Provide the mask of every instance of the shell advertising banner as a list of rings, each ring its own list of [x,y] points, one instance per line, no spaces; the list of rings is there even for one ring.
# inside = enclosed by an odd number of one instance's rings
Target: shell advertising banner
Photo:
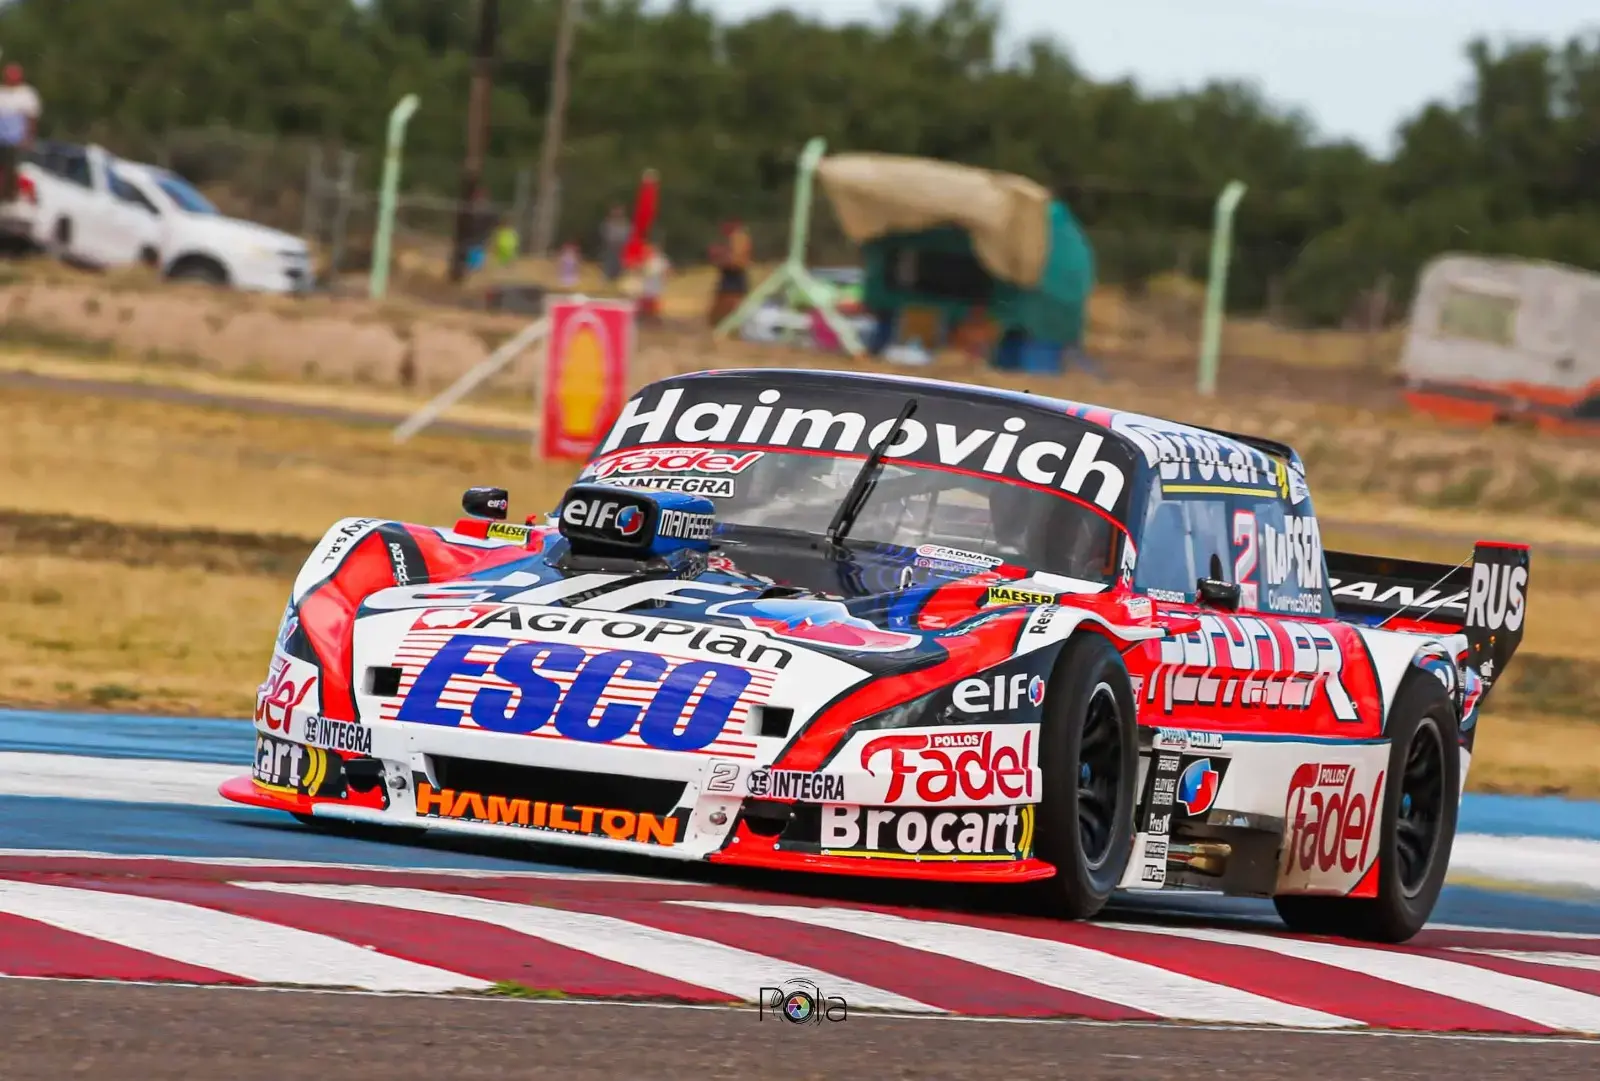
[[[571,298],[552,301],[547,309],[550,325],[543,382],[543,413],[541,455],[548,459],[586,459],[619,413],[626,396],[627,370],[633,347],[634,308],[631,302]]]

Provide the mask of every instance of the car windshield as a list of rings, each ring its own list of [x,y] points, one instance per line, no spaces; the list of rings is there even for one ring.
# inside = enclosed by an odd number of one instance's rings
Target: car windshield
[[[875,542],[915,549],[922,565],[960,575],[1005,562],[1098,584],[1110,584],[1116,574],[1118,530],[1108,518],[1072,498],[1009,481],[887,460],[851,529],[847,544]],[[584,470],[582,480],[631,487],[689,492],[713,499],[719,524],[823,535],[862,465],[861,457],[739,448],[646,446],[626,449],[598,458]]]
[[[162,190],[179,208],[188,213],[200,215],[218,215],[219,211],[209,200],[185,180],[173,174],[159,171],[155,176],[156,182]]]

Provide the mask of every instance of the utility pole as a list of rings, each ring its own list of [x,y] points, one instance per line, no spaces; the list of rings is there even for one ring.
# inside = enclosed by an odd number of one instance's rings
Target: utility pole
[[[466,149],[450,270],[450,281],[458,283],[464,278],[468,241],[473,230],[475,213],[474,195],[481,182],[489,136],[492,75],[498,26],[498,0],[479,0],[479,24],[472,69],[467,116]]]
[[[538,175],[536,213],[531,253],[538,258],[548,257],[557,223],[557,172],[569,99],[569,62],[576,26],[581,14],[579,8],[582,0],[562,0],[554,58],[550,97],[545,124]]]

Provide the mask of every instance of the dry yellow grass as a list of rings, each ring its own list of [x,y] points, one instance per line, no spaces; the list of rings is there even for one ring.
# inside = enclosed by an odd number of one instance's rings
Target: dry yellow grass
[[[106,381],[149,387],[172,388],[186,392],[246,398],[389,417],[397,424],[430,400],[430,394],[335,384],[311,383],[266,376],[249,379],[228,377],[169,364],[102,359],[87,361],[37,351],[0,353],[0,372],[23,373],[57,380]],[[521,428],[533,431],[535,407],[531,390],[519,396],[497,395],[494,403],[467,400],[453,406],[440,415],[443,419],[504,428]]]
[[[70,513],[123,522],[319,536],[334,520],[350,515],[375,515],[444,525],[458,518],[460,493],[471,484],[495,483],[512,489],[515,511],[547,510],[576,469],[532,463],[528,446],[504,440],[486,440],[426,434],[397,447],[385,429],[356,427],[320,419],[244,414],[194,406],[47,391],[8,389],[0,398],[0,507],[35,512]]]
[[[6,704],[79,707],[224,716],[247,716],[253,707],[254,688],[264,676],[276,626],[291,582],[268,576],[201,575],[166,567],[141,568],[36,555],[0,555],[0,663]]]
[[[1468,778],[1471,791],[1547,794],[1563,794],[1573,798],[1600,798],[1600,755],[1594,751],[1600,731],[1600,723],[1577,721],[1569,717],[1534,714],[1509,715],[1492,713],[1481,720]]]

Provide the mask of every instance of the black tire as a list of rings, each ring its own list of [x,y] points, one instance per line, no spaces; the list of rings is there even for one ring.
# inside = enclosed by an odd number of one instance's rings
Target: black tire
[[[56,258],[64,260],[68,257],[71,247],[73,236],[73,225],[71,220],[65,216],[57,219],[51,232],[48,247],[49,254]]]
[[[1388,731],[1391,743],[1380,832],[1377,896],[1366,899],[1288,895],[1273,898],[1279,915],[1292,930],[1390,943],[1402,942],[1414,936],[1430,917],[1443,885],[1456,832],[1460,787],[1460,754],[1457,716],[1448,692],[1432,675],[1417,671],[1408,674],[1391,709]]]
[[[1117,650],[1099,634],[1085,633],[1068,641],[1056,664],[1047,688],[1039,750],[1043,777],[1042,801],[1039,810],[1038,855],[1056,866],[1057,874],[1043,884],[1054,912],[1067,919],[1088,919],[1102,908],[1121,879],[1131,853],[1138,772],[1138,750],[1134,700],[1127,670]]]
[[[226,270],[221,264],[210,258],[201,256],[186,256],[179,259],[167,274],[168,279],[177,282],[195,282],[220,287],[229,285],[229,277]]]

